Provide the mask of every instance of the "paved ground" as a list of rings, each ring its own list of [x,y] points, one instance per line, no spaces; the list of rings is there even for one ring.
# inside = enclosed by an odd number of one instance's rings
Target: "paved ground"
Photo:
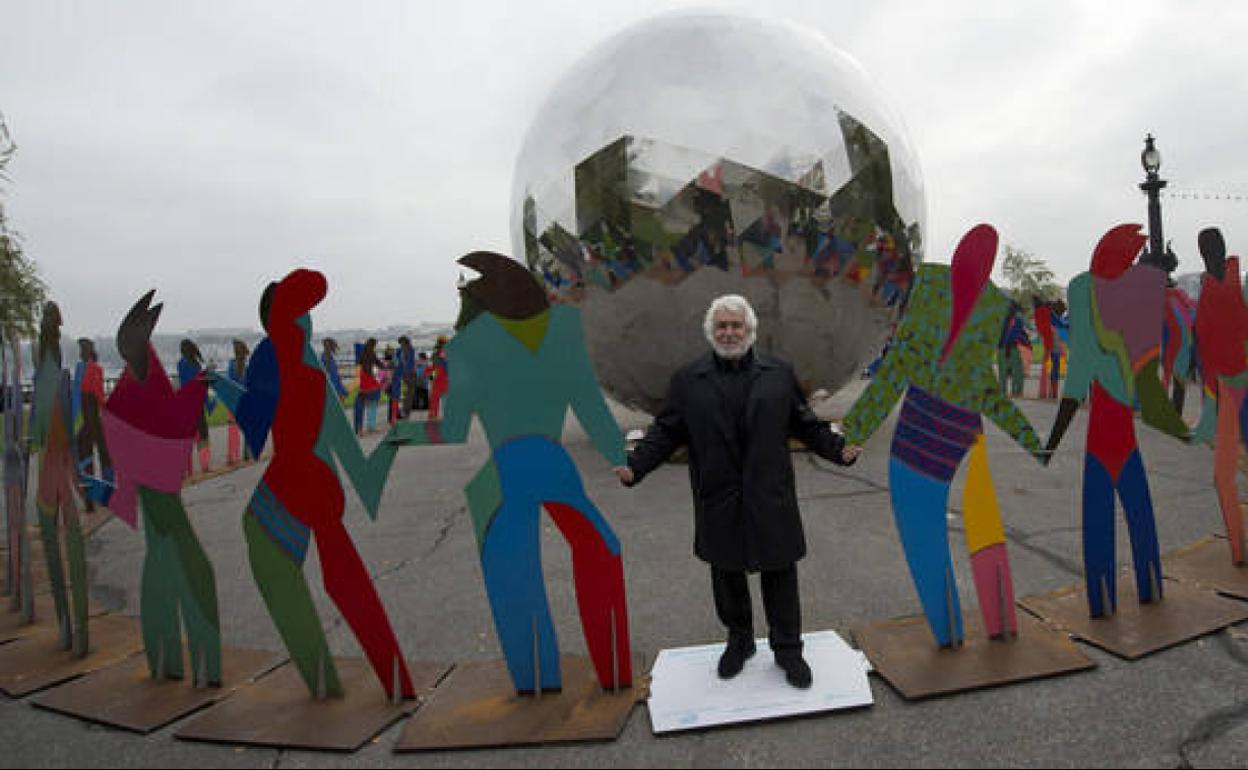
[[[657,738],[652,735],[644,704],[635,710],[619,741],[600,744],[394,756],[390,751],[400,728],[392,728],[353,756],[237,748],[178,742],[171,727],[144,738],[44,712],[21,700],[0,701],[0,765],[9,766],[527,766],[1243,766],[1248,763],[1248,627],[1233,628],[1130,663],[1085,646],[1081,647],[1099,666],[1087,673],[912,703],[872,676],[876,705],[860,711]],[[345,516],[410,658],[465,660],[498,658],[462,488],[487,456],[483,438],[477,433],[466,446],[403,450],[375,524],[352,499]],[[840,469],[803,453],[796,456],[797,483],[811,552],[800,568],[807,629],[836,629],[919,612],[892,521],[886,486],[886,460],[891,421],[877,435],[856,467]],[[578,428],[570,428],[565,439],[593,498],[615,526],[624,548],[634,649],[651,657],[663,648],[717,641],[723,633],[713,614],[707,568],[691,555],[692,513],[685,466],[667,465],[634,490],[624,490]],[[1018,597],[1075,583],[1081,576],[1078,506],[1086,412],[1077,419],[1052,467],[1043,471],[996,428],[988,428],[991,461],[1008,534]],[[216,568],[227,645],[281,648],[249,574],[238,517],[262,470],[258,465],[198,483],[184,493],[192,518]],[[1212,453],[1140,429],[1164,551],[1190,543],[1220,527],[1211,481]],[[89,546],[94,600],[117,611],[137,615],[142,536],[113,520],[96,532]],[[566,549],[550,524],[543,535],[551,598],[565,650],[582,652]],[[975,611],[959,515],[961,477],[954,484],[950,530],[965,612]],[[336,653],[353,656],[359,649],[320,589],[315,557],[306,566]],[[1049,431],[1055,404],[1020,401],[1043,436]],[[831,414],[843,408],[862,386],[858,382],[820,406]],[[645,417],[620,410],[624,428],[644,426]],[[1125,565],[1130,554],[1123,525],[1119,525],[1119,561]]]

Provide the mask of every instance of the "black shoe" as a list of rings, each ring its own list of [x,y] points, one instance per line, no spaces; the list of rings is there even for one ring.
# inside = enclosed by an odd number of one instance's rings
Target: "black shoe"
[[[718,661],[718,676],[722,679],[731,679],[741,672],[746,661],[755,654],[756,646],[752,641],[746,646],[740,646],[729,643]]]
[[[813,677],[811,669],[800,654],[795,656],[788,656],[776,659],[776,664],[784,670],[787,683],[798,689],[806,689],[811,686]]]

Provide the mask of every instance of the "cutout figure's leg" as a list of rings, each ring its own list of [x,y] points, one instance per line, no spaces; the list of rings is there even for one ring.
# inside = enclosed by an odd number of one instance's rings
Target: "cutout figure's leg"
[[[85,538],[81,526],[81,522],[73,498],[73,494],[67,487],[63,491],[62,509],[63,518],[66,523],[66,545],[73,612],[73,638],[72,649],[77,656],[85,657],[89,652],[88,605],[88,595]]]
[[[25,541],[24,503],[20,484],[9,484],[5,486],[7,523],[7,579],[11,597],[11,609],[17,610],[21,608],[23,592],[25,588],[22,582],[22,560],[25,555],[23,548]],[[23,618],[24,623],[30,620]]]
[[[577,509],[565,504],[546,502],[546,507],[571,548],[575,586],[583,632],[601,686],[607,690],[631,685],[631,662],[624,576],[621,555],[610,550],[591,520]],[[586,498],[581,505],[593,506]]]
[[[1004,530],[989,466],[984,435],[980,433],[977,437],[970,453],[963,495],[965,534],[981,613],[987,634],[991,637],[1017,634],[1018,627],[1014,604],[1012,580]]]
[[[1161,599],[1163,594],[1162,568],[1154,512],[1146,475],[1140,454],[1137,450],[1129,456],[1118,481],[1117,488],[1122,501],[1132,547],[1133,561],[1139,598],[1144,603]]]
[[[389,698],[415,699],[416,695],[409,671],[387,615],[370,576],[344,527],[337,521],[314,530],[321,563],[325,589],[353,631]]]
[[[290,559],[284,550],[272,541],[252,514],[244,513],[243,524],[253,576],[286,648],[313,697],[342,697],[343,691],[314,603],[301,567]]]
[[[1214,483],[1231,550],[1232,563],[1241,565],[1245,562],[1244,543],[1244,519],[1238,497],[1237,457],[1242,443],[1241,432],[1241,412],[1245,403],[1244,391],[1221,382],[1219,386],[1217,424],[1214,445]]]
[[[36,504],[40,526],[40,531],[58,625],[60,649],[69,650],[72,645],[72,640],[67,591],[58,532],[57,509],[37,500]]]
[[[154,514],[173,554],[172,572],[165,577],[170,583],[186,629],[192,676],[197,686],[219,685],[222,680],[220,627],[214,571],[189,521],[180,496],[141,488],[140,493],[146,515],[150,518]]]
[[[548,604],[542,572],[537,507],[529,501],[505,500],[485,533],[481,554],[482,568],[496,628],[513,682],[519,692],[561,689],[561,675],[557,640]]]
[[[1111,615],[1116,611],[1116,572],[1114,526],[1114,484],[1107,470],[1097,458],[1088,452],[1085,456],[1083,494],[1083,540],[1086,586],[1090,616],[1095,617]]]
[[[228,421],[227,426],[227,464],[232,465],[239,463],[242,458],[242,443],[240,430],[235,420],[231,417]]]
[[[949,484],[920,474],[893,456],[889,465],[890,494],[897,528],[906,556],[910,572],[932,632],[941,647],[959,645],[963,638],[961,611],[949,548],[946,515]]]
[[[175,581],[177,551],[163,525],[163,518],[166,512],[159,507],[148,508],[149,494],[140,486],[140,499],[143,504],[142,516],[146,542],[146,550],[141,579],[141,623],[149,669],[153,678],[183,678],[183,661]]]

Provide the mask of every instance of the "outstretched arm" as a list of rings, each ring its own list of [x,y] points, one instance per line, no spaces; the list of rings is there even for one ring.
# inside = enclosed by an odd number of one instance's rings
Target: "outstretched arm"
[[[384,439],[374,449],[371,455],[365,454],[328,382],[320,442],[328,446],[359,495],[370,518],[376,518],[383,490],[397,453],[398,446]]]
[[[445,397],[442,420],[397,422],[382,442],[397,446],[418,446],[465,443],[474,411],[473,375],[466,367],[460,367],[457,378]]]
[[[992,394],[984,404],[983,414],[1009,435],[1021,446],[1033,455],[1041,464],[1047,464],[1050,450],[1041,448],[1038,436],[1030,422],[1014,402],[998,390],[992,390]]]

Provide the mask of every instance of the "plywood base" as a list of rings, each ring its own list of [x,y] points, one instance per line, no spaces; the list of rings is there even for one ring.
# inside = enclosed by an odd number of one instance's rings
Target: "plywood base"
[[[1242,599],[1248,599],[1248,566],[1236,566],[1231,561],[1229,540],[1220,536],[1210,536],[1163,556],[1163,573],[1168,577],[1188,582]]]
[[[287,663],[253,683],[239,688],[233,696],[208,709],[179,730],[175,735],[179,739],[280,748],[294,748],[350,752],[357,749],[391,724],[417,708],[418,701],[389,702],[371,667],[362,659],[335,658],[335,662],[345,697],[317,700],[312,697],[294,665]],[[409,670],[418,693],[422,695],[433,688],[450,667],[445,664],[409,663]]]
[[[876,671],[906,699],[918,699],[1066,674],[1093,668],[1096,664],[1078,649],[1065,634],[1048,627],[1023,613],[1019,617],[1019,634],[1015,638],[991,640],[986,637],[978,618],[968,616],[964,622],[966,639],[960,648],[938,648],[924,616],[905,617],[853,628],[852,635]]]
[[[231,695],[238,687],[274,668],[285,660],[285,656],[271,651],[224,649],[223,654],[223,684],[218,687],[193,687],[189,679],[152,679],[145,654],[136,654],[116,664],[50,690],[34,699],[34,705],[87,720],[142,733],[148,733]]]
[[[1020,604],[1043,620],[1111,653],[1127,659],[1136,659],[1248,619],[1248,605],[1222,597],[1213,592],[1167,578],[1163,586],[1164,598],[1160,601],[1141,605],[1138,600],[1133,578],[1128,572],[1119,575],[1117,611],[1112,617],[1089,618],[1086,592],[1083,584],[1066,587],[1050,593],[1022,598]]]
[[[13,697],[21,697],[89,672],[112,665],[142,649],[138,620],[118,615],[102,615],[91,619],[89,627],[90,653],[81,658],[68,651],[58,649],[58,634],[56,628],[46,629],[32,636],[0,645],[0,690]]]
[[[481,661],[458,664],[407,725],[394,750],[400,752],[442,749],[477,748],[616,739],[622,730],[636,702],[645,696],[645,688],[638,683],[617,693],[604,692],[598,684],[591,662],[585,657],[561,656],[563,690],[556,693],[546,692],[538,696],[517,694],[504,661]],[[634,662],[633,671],[642,671],[640,660]]]

